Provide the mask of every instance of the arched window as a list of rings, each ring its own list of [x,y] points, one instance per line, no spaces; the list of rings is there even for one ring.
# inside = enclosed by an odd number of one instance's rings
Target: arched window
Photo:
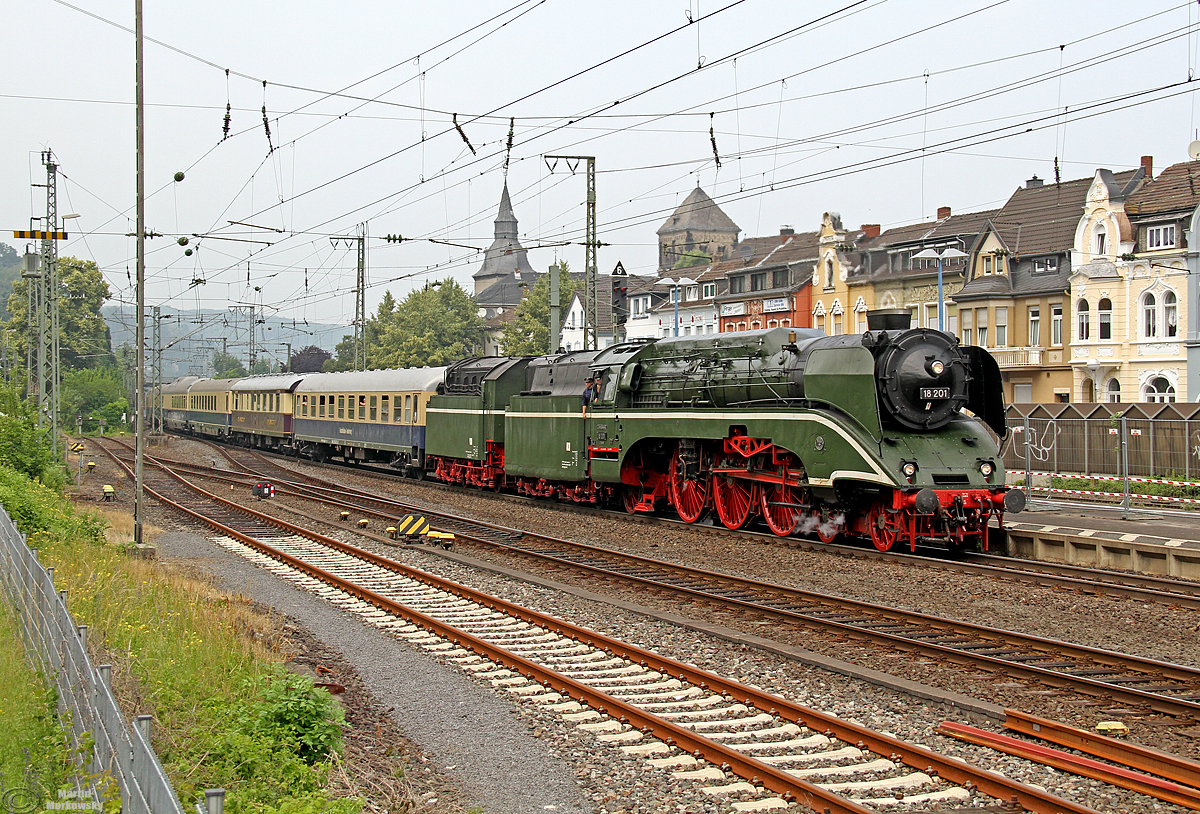
[[[1155,377],[1146,384],[1144,392],[1144,400],[1153,403],[1173,403],[1176,399],[1175,389],[1165,377]]]
[[[1088,340],[1090,337],[1090,321],[1089,306],[1086,299],[1082,299],[1078,301],[1076,309],[1078,330],[1077,337],[1080,340]]]
[[[1120,384],[1119,380],[1115,378],[1111,378],[1107,383],[1106,388],[1106,399],[1108,403],[1121,403],[1120,390]]]
[[[1142,306],[1143,326],[1144,336],[1147,338],[1157,337],[1158,331],[1156,299],[1153,293],[1147,292],[1143,297]]]
[[[1094,401],[1094,384],[1091,378],[1084,378],[1082,385],[1082,397],[1081,401],[1085,403],[1090,403]]]
[[[1167,291],[1163,297],[1163,316],[1164,336],[1169,338],[1178,336],[1178,316],[1177,295],[1171,291]]]
[[[1099,334],[1099,339],[1104,340],[1112,339],[1112,304],[1110,298],[1102,298],[1098,304]]]
[[[1105,226],[1101,223],[1095,227],[1093,244],[1094,250],[1094,254],[1098,256],[1104,256],[1107,252],[1107,231]]]

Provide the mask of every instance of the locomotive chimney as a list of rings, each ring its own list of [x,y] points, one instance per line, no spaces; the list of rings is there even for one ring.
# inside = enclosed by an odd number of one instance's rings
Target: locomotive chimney
[[[908,309],[900,308],[880,309],[867,311],[867,322],[868,330],[909,330],[911,321],[911,313]]]

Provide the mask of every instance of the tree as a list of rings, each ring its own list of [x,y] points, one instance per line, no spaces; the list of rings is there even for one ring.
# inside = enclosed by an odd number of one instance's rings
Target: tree
[[[477,352],[484,340],[484,326],[473,300],[453,279],[448,278],[425,289],[411,291],[404,301],[397,304],[388,291],[375,316],[367,321],[366,329],[368,369],[377,369],[443,365]],[[343,347],[339,344],[339,357]]]
[[[698,249],[693,249],[686,252],[680,256],[673,269],[681,269],[710,264],[712,258],[704,252]]]
[[[273,372],[270,360],[265,356],[260,356],[255,361],[250,370],[250,375],[258,375],[269,374]]]
[[[513,355],[539,355],[557,350],[549,348],[549,296],[550,290],[549,275],[540,276],[530,292],[517,307],[515,320],[506,327],[502,340],[503,353]],[[560,277],[560,302],[564,308],[569,305],[577,290],[577,284],[568,273],[567,261],[559,261]]]
[[[294,352],[290,360],[290,371],[298,373],[320,372],[325,362],[333,358],[332,354],[315,345],[311,345]]]
[[[215,372],[214,378],[223,379],[243,377],[247,375],[247,370],[238,358],[226,352],[218,351],[213,353],[212,362]]]
[[[14,387],[0,386],[0,465],[9,467],[23,473],[31,478],[38,478],[48,473],[54,462],[50,448],[44,442],[37,426],[37,407],[31,402],[22,398]]]
[[[60,364],[64,370],[104,367],[113,364],[110,332],[99,310],[109,296],[109,289],[94,261],[83,261],[70,257],[63,257],[58,260],[60,288],[58,304],[60,333]],[[8,310],[12,315],[6,326],[11,331],[12,351],[16,358],[24,358],[29,340],[28,286],[29,280],[22,278],[13,283],[13,292],[8,299]]]
[[[12,292],[15,281],[20,278],[24,265],[23,257],[9,245],[0,241],[0,319],[7,321],[12,315],[7,310],[6,305]]]
[[[82,418],[84,431],[93,431],[99,427],[99,419],[103,419],[110,430],[122,424],[122,416],[129,414],[129,403],[124,393],[120,374],[114,366],[105,368],[70,371],[64,375],[61,402],[61,416],[64,427],[74,427],[77,419]]]

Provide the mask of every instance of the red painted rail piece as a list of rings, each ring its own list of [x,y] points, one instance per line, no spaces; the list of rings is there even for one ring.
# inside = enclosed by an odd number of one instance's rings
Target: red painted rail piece
[[[1064,771],[1098,780],[1123,788],[1141,793],[1194,810],[1200,810],[1200,790],[1149,775],[1014,738],[965,725],[947,721],[937,728],[938,733],[1046,765]]]
[[[1005,709],[1005,728],[1041,739],[1185,785],[1200,787],[1200,763],[1179,756],[1078,728],[1011,709]]]

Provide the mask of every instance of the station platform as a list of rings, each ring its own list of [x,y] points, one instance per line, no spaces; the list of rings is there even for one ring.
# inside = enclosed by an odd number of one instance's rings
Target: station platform
[[[1200,581],[1200,512],[1191,512],[1135,510],[1124,518],[1119,507],[1090,506],[1033,500],[1024,512],[1005,518],[1008,554],[1013,556],[1062,562],[1078,565],[1126,570]]]

